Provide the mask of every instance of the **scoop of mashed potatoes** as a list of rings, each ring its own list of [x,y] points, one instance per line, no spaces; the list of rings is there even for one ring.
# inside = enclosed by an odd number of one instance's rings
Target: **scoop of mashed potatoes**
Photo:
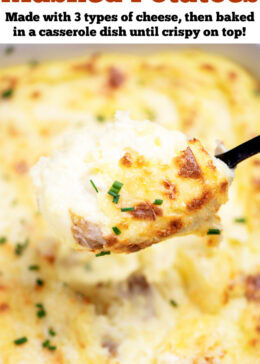
[[[58,151],[51,157],[42,157],[32,169],[31,173],[37,193],[39,208],[55,234],[61,239],[69,243],[77,244],[94,252],[135,252],[175,235],[196,234],[206,234],[211,228],[218,232],[219,220],[216,214],[221,205],[227,201],[228,188],[232,178],[232,173],[224,163],[209,154],[197,139],[188,140],[185,135],[177,131],[171,131],[149,121],[132,121],[127,113],[117,112],[116,121],[94,131],[87,128],[66,140],[62,150]]]

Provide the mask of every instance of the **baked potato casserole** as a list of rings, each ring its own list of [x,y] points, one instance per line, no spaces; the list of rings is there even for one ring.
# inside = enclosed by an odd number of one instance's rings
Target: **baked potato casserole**
[[[214,155],[217,140],[229,149],[259,134],[260,106],[260,83],[238,65],[222,57],[193,50],[148,55],[96,54],[77,59],[44,63],[31,63],[0,69],[0,194],[1,198],[0,223],[0,364],[30,363],[117,364],[176,364],[260,363],[260,176],[259,172],[260,160],[258,156],[244,162],[236,169],[236,177],[229,190],[229,200],[219,211],[223,227],[221,242],[216,246],[217,231],[205,236],[191,235],[173,238],[131,254],[97,254],[73,249],[70,245],[61,243],[45,221],[35,202],[30,169],[41,158],[49,158],[55,151],[63,148],[70,135],[83,132],[87,126],[89,133],[100,133],[112,123],[116,110],[129,110],[133,120],[150,120],[155,126],[159,124],[170,131],[180,130],[189,138],[196,137],[210,154]],[[57,220],[53,219],[53,226],[60,230]],[[155,192],[154,199],[166,200]],[[96,189],[87,181],[92,194]],[[115,180],[122,182],[119,175]]]

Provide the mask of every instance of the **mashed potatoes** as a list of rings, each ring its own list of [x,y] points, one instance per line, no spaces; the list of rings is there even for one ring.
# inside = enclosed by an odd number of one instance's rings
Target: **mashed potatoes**
[[[28,64],[0,70],[0,193],[1,199],[0,222],[0,361],[4,364],[30,363],[89,364],[198,364],[205,363],[260,364],[259,305],[260,258],[259,233],[260,192],[259,187],[259,156],[241,163],[236,171],[236,177],[230,188],[229,201],[219,210],[223,226],[223,240],[217,248],[211,236],[201,237],[192,235],[174,238],[133,254],[113,254],[97,258],[93,253],[71,250],[68,245],[58,243],[36,207],[29,170],[42,157],[47,157],[62,146],[64,135],[80,132],[87,124],[94,132],[112,121],[116,110],[130,110],[133,120],[149,119],[171,130],[180,130],[189,136],[198,138],[213,156],[217,139],[223,141],[228,150],[259,133],[260,108],[259,83],[240,67],[232,62],[217,56],[196,51],[184,51],[175,53],[153,54],[148,56],[103,54],[71,60],[34,65]],[[18,345],[13,341],[26,336],[28,342]]]
[[[117,122],[106,125],[103,130],[98,130],[94,133],[87,128],[76,135],[71,135],[70,142],[61,152],[56,152],[52,158],[42,157],[32,171],[37,191],[40,210],[57,236],[67,243],[75,242],[92,251],[134,252],[175,235],[196,234],[205,234],[213,229],[218,232],[219,225],[216,213],[222,203],[226,202],[229,184],[232,178],[232,173],[224,163],[209,155],[197,139],[188,140],[183,133],[171,131],[149,121],[132,121],[127,114],[117,112]]]

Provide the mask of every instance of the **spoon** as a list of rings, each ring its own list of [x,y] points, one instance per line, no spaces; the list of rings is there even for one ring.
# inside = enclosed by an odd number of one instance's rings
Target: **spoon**
[[[252,139],[251,139],[244,143],[224,153],[214,156],[217,158],[223,161],[228,167],[232,169],[236,168],[237,164],[250,157],[259,153],[260,151],[260,135],[259,135]]]

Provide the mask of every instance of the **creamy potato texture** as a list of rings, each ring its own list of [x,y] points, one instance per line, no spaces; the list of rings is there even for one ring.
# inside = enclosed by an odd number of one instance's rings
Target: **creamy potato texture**
[[[223,225],[223,239],[219,246],[215,247],[215,235],[178,237],[136,253],[95,257],[93,253],[75,251],[57,240],[47,226],[35,203],[29,169],[42,157],[47,157],[61,147],[66,137],[87,127],[94,132],[112,121],[116,110],[129,110],[134,121],[148,119],[171,130],[180,130],[189,136],[197,138],[213,156],[217,140],[223,141],[227,150],[259,133],[259,83],[243,69],[230,61],[217,56],[196,51],[185,51],[178,53],[152,54],[148,56],[109,54],[102,54],[66,61],[23,65],[0,70],[0,193],[1,197],[0,226],[0,363],[7,363],[98,363],[149,364],[260,363],[260,317],[259,176],[259,157],[255,157],[241,164],[236,171],[236,177],[230,189],[229,200],[219,211]],[[28,342],[14,344],[14,340],[24,337]]]
[[[32,168],[31,173],[36,187],[40,212],[52,228],[56,236],[66,243],[78,244],[94,252],[135,252],[175,235],[199,234],[204,236],[211,228],[220,231],[218,218],[216,214],[219,208],[227,199],[228,187],[231,182],[233,173],[223,162],[209,155],[209,154],[197,139],[188,140],[181,132],[169,130],[155,123],[147,121],[135,121],[130,119],[128,113],[116,112],[116,123],[107,123],[102,130],[91,131],[87,128],[83,129],[76,135],[70,134],[70,146],[65,139],[65,147],[50,157],[44,157]]]

